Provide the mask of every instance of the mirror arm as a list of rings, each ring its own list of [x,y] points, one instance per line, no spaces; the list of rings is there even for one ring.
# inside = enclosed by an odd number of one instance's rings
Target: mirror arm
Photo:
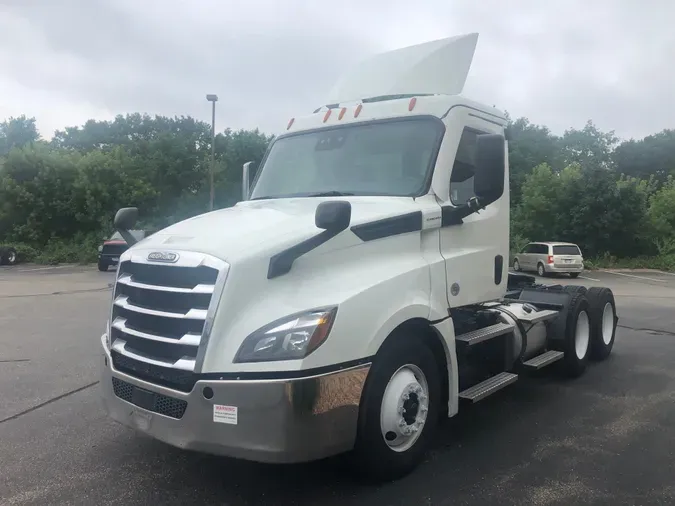
[[[124,229],[117,229],[117,230],[127,243],[128,246],[130,247],[137,243],[138,242],[136,239],[128,230]]]

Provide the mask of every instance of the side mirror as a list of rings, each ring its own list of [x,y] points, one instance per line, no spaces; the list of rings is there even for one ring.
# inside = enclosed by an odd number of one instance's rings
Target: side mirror
[[[250,161],[244,164],[242,170],[242,200],[247,201],[250,195],[250,169],[253,163],[254,162]]]
[[[134,229],[138,216],[138,208],[132,207],[128,208],[122,208],[117,211],[114,220],[114,226],[117,231],[118,230],[129,246],[131,246],[137,242],[133,235],[128,230]]]
[[[336,234],[349,227],[351,219],[351,203],[347,201],[326,201],[319,204],[315,213],[315,223],[316,227],[332,232]]]
[[[482,134],[477,136],[476,145],[475,170],[473,188],[480,207],[484,207],[498,200],[504,194],[504,184],[506,156],[506,142],[504,136],[500,134]]]

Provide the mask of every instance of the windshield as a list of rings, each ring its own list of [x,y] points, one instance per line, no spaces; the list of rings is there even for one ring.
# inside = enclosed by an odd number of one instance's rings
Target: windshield
[[[581,255],[579,248],[575,245],[553,245],[553,255]]]
[[[366,124],[357,124],[326,130],[312,131],[280,138],[274,142],[260,171],[251,195],[251,199],[303,196],[314,196],[322,194],[417,196],[425,192],[443,131],[443,124],[434,118],[416,118],[411,120],[384,121]]]

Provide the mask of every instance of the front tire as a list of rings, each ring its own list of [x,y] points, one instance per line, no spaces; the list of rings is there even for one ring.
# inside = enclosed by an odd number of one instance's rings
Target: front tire
[[[514,271],[518,272],[521,270],[520,265],[518,259],[515,259],[513,263],[513,267]]]
[[[11,247],[6,250],[5,255],[5,263],[8,265],[16,265],[18,262],[18,256],[17,252],[13,247],[12,249]]]
[[[417,467],[423,459],[426,451],[434,436],[438,422],[441,399],[441,381],[437,362],[431,350],[421,340],[399,335],[393,336],[393,341],[387,342],[378,354],[371,368],[361,400],[357,438],[352,457],[352,464],[360,476],[370,481],[391,481],[405,476]]]

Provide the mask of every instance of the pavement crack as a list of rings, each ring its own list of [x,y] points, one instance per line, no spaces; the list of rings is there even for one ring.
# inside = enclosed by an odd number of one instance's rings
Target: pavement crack
[[[30,294],[8,295],[0,295],[0,299],[18,298],[39,297],[48,297],[60,295],[68,295],[72,294],[85,293],[107,291],[112,288],[110,284],[108,286],[104,287],[89,289],[85,289],[65,291],[58,291],[47,293]]]
[[[8,417],[4,419],[0,420],[0,424],[16,419],[24,415],[69,396],[94,386],[100,382],[96,381],[86,385],[67,392],[39,404],[16,414]]]
[[[24,362],[28,362],[31,360],[29,359],[0,359],[0,363],[11,363]]]
[[[661,329],[639,328],[632,327],[623,325],[617,325],[617,327],[623,328],[640,332],[649,332],[654,334],[665,335],[675,336],[675,332]]]

